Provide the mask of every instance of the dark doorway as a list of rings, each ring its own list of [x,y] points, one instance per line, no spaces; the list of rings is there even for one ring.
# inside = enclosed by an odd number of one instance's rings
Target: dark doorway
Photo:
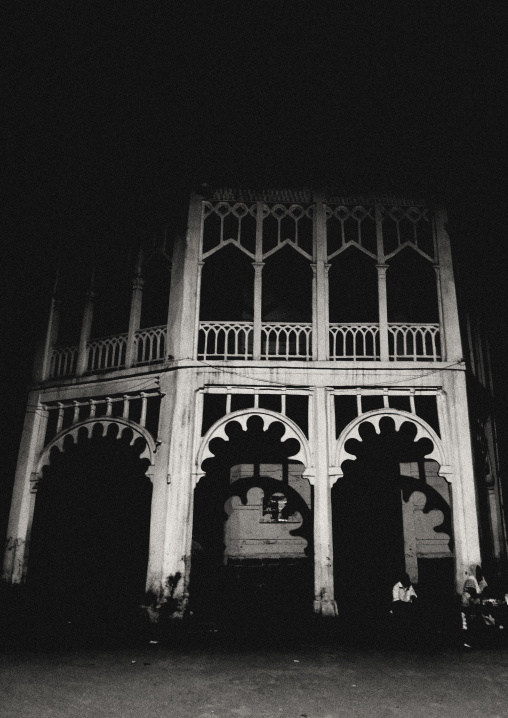
[[[342,615],[356,613],[359,623],[365,626],[388,610],[391,599],[391,589],[405,569],[404,540],[402,509],[402,491],[406,501],[408,492],[421,488],[416,480],[408,490],[408,481],[400,475],[400,462],[420,461],[433,450],[432,441],[423,438],[415,442],[416,426],[406,421],[397,432],[392,418],[385,417],[380,420],[380,434],[370,422],[364,422],[359,429],[361,440],[351,439],[346,444],[346,450],[358,458],[343,462],[344,476],[338,480],[332,490],[334,549],[335,588],[337,604]]]
[[[101,436],[102,426],[96,425],[90,439],[84,430],[75,444],[70,436],[64,445],[64,451],[52,450],[50,465],[45,468],[38,488],[34,518],[27,580],[35,611],[65,624],[74,624],[92,634],[112,629],[133,620],[144,594],[147,567],[152,486],[145,473],[148,467],[148,460],[139,458],[145,447],[144,440],[140,438],[131,445],[132,433],[128,428],[118,437],[118,425],[111,425],[105,437]]]
[[[207,472],[195,489],[190,599],[195,622],[210,622],[244,635],[268,635],[287,628],[294,631],[301,617],[312,612],[313,586],[313,548],[312,497],[311,488],[306,479],[298,478],[302,465],[290,459],[299,451],[299,443],[294,439],[280,441],[285,429],[282,423],[274,422],[264,431],[262,417],[254,416],[248,420],[246,432],[237,421],[230,422],[225,429],[230,440],[216,439],[209,444],[214,457],[206,460],[203,467]],[[238,507],[232,523],[236,526],[246,518],[252,533],[239,533],[233,549],[226,525],[231,519],[232,503]],[[278,553],[276,536],[283,533],[286,545],[294,541],[299,550]]]

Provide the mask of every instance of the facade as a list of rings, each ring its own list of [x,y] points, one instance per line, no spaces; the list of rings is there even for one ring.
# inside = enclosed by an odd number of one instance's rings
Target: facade
[[[14,584],[38,580],[75,594],[77,585],[87,595],[143,602],[154,621],[164,611],[176,618],[191,612],[213,620],[221,610],[231,615],[240,608],[301,611],[334,617],[351,598],[386,592],[405,569],[424,595],[460,591],[469,565],[504,560],[505,540],[499,481],[491,468],[488,483],[480,484],[473,454],[466,374],[445,210],[428,201],[390,196],[345,197],[334,192],[222,190],[191,196],[186,233],[174,239],[166,288],[169,299],[165,325],[141,326],[146,262],[140,253],[132,286],[130,317],[126,333],[93,339],[94,286],[86,298],[79,344],[61,347],[58,338],[59,301],[53,297],[45,343],[29,399],[14,486],[3,577]]]

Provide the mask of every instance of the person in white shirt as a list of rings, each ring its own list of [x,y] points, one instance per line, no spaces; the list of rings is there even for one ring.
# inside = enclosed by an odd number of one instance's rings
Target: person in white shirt
[[[407,573],[402,573],[400,579],[392,588],[392,596],[391,613],[395,619],[394,628],[396,632],[394,638],[398,636],[401,640],[406,641],[408,637],[408,630],[415,620],[415,615],[413,603],[417,597],[416,592]]]
[[[392,593],[392,604],[399,602],[406,604],[410,604],[417,596],[408,574],[404,572],[401,576],[399,581],[393,586]],[[392,608],[394,608],[393,604]]]

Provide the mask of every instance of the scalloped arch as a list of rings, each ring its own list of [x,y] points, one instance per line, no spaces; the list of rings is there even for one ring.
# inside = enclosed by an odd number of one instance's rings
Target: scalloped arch
[[[133,437],[130,443],[131,446],[138,438],[143,438],[146,443],[145,449],[140,456],[140,459],[148,458],[152,467],[154,463],[154,457],[156,449],[155,441],[148,431],[139,425],[131,421],[122,418],[98,417],[99,418],[87,419],[73,425],[62,431],[53,438],[50,443],[45,446],[40,455],[37,465],[37,475],[39,475],[45,465],[49,464],[49,455],[52,448],[56,446],[63,452],[63,443],[65,439],[69,435],[73,437],[74,442],[76,442],[79,430],[85,426],[90,439],[92,435],[93,427],[98,424],[102,426],[102,437],[106,434],[107,429],[110,425],[115,424],[121,427],[132,429]],[[150,471],[146,473],[150,476]]]
[[[249,409],[247,410],[239,410],[226,415],[216,422],[207,432],[200,442],[196,458],[196,474],[197,480],[206,473],[201,468],[203,461],[214,456],[210,450],[209,445],[212,439],[219,438],[229,441],[225,429],[226,425],[232,421],[237,421],[246,432],[248,419],[253,416],[260,416],[263,421],[263,430],[267,429],[273,422],[280,422],[285,428],[281,441],[293,438],[299,442],[300,448],[298,452],[292,459],[303,462],[306,469],[310,469],[312,463],[310,448],[307,438],[301,429],[292,420],[285,416],[267,409]]]
[[[433,444],[433,451],[425,458],[435,460],[440,466],[439,475],[447,475],[451,473],[448,464],[441,439],[433,429],[423,420],[414,414],[395,409],[384,408],[375,410],[362,414],[348,424],[342,432],[337,441],[334,457],[337,470],[335,475],[336,479],[343,475],[341,467],[343,462],[348,459],[356,460],[355,456],[347,452],[345,448],[345,442],[352,438],[362,441],[359,431],[359,426],[366,421],[370,422],[374,426],[376,433],[380,433],[379,423],[382,418],[390,416],[394,421],[397,432],[403,423],[408,421],[414,424],[418,430],[414,440],[417,441],[422,438],[429,438]]]

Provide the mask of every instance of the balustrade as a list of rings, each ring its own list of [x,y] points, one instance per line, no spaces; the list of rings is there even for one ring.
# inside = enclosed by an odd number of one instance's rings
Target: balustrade
[[[139,330],[135,334],[136,353],[135,353],[137,365],[159,362],[165,360],[166,346],[166,336],[167,328],[165,324],[160,326]]]
[[[439,329],[439,324],[424,324],[390,323],[388,327],[389,353],[390,359],[400,361],[406,360],[419,361],[437,361],[441,359],[441,353]]]
[[[268,322],[262,324],[261,335],[261,358],[266,359],[307,360],[312,360],[312,347],[311,343],[312,333],[312,324],[298,323],[286,323]]]
[[[379,359],[379,325],[372,323],[347,323],[337,324],[330,324],[329,332],[330,350],[330,359],[335,360],[374,360]]]
[[[57,378],[67,376],[73,376],[76,372],[78,350],[78,346],[65,346],[61,347],[56,347],[53,351],[51,358],[50,373],[50,377]]]
[[[253,336],[253,322],[200,322],[198,345],[198,359],[207,360],[248,359],[252,358]]]
[[[87,371],[99,371],[120,368],[125,364],[125,358],[127,339],[127,333],[96,339],[87,343],[88,362],[87,363]]]
[[[201,360],[253,359],[253,322],[201,322],[199,328],[198,349],[197,358]],[[439,324],[389,323],[388,328],[389,359],[393,361],[441,361]],[[329,325],[329,357],[335,361],[375,361],[380,359],[380,334],[379,325],[375,323],[343,323]],[[312,324],[267,322],[261,325],[261,359],[312,361]],[[87,373],[124,368],[128,334],[121,334],[90,341],[87,345]],[[137,331],[135,337],[135,367],[164,361],[166,350],[166,325]],[[55,347],[51,361],[51,378],[58,378],[76,375],[78,346]]]
[[[95,339],[87,343],[87,372],[94,372],[118,369],[125,367],[126,352],[128,333]],[[136,357],[135,365],[144,365],[163,361],[165,357],[166,337],[166,325],[136,331],[135,335]],[[57,347],[53,350],[50,377],[55,378],[73,376],[76,372],[78,346],[68,346],[66,347]]]

